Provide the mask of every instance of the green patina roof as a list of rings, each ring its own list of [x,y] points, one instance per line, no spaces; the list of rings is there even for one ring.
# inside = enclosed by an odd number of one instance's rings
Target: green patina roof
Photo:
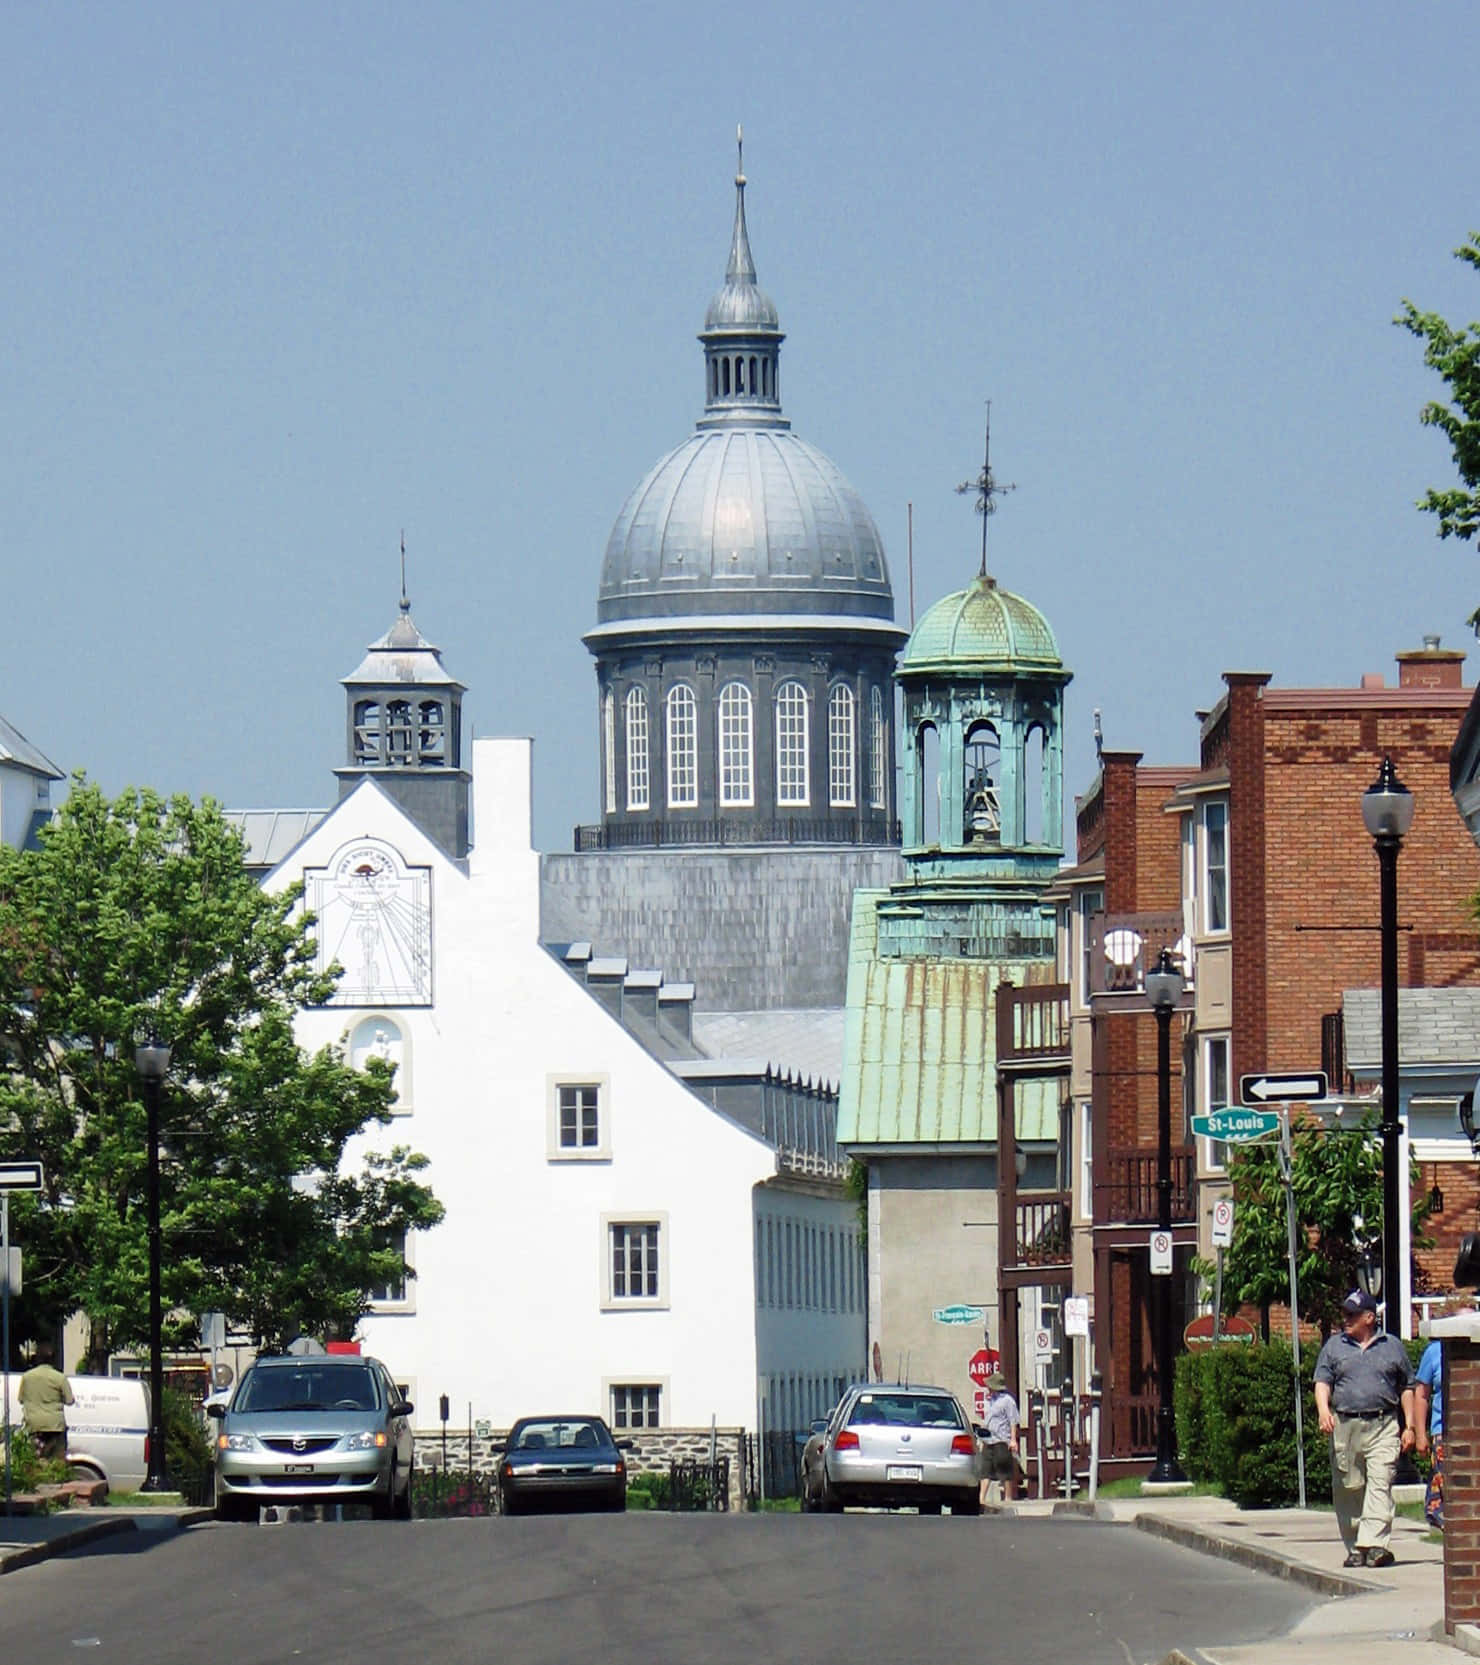
[[[1003,961],[877,957],[877,907],[881,893],[856,893],[850,945],[844,1068],[839,1104],[838,1141],[844,1145],[995,1142],[997,1137],[994,1000],[999,983],[1022,981]],[[1018,1138],[1035,1141],[1058,1139],[1059,1085],[1056,1081],[1022,1081],[1017,1088]]]
[[[1044,616],[1026,600],[999,587],[993,578],[979,576],[965,589],[937,601],[918,622],[903,651],[896,674],[944,670],[1012,670],[1022,668],[1061,669],[1062,665],[1053,631]]]

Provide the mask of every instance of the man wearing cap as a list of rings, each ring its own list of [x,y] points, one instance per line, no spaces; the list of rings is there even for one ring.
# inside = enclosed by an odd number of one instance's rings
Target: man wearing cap
[[[1004,1497],[1010,1500],[1017,1496],[1017,1461],[1020,1415],[1016,1401],[1008,1390],[1005,1376],[995,1371],[985,1382],[986,1398],[984,1412],[985,1444],[983,1448],[979,1493],[980,1503],[987,1504],[993,1481],[1002,1483]]]
[[[1395,1561],[1389,1546],[1394,1512],[1391,1486],[1400,1452],[1415,1445],[1415,1377],[1406,1347],[1397,1337],[1378,1330],[1375,1299],[1363,1290],[1353,1290],[1342,1303],[1342,1331],[1326,1340],[1316,1363],[1314,1392],[1321,1432],[1330,1436],[1333,1498],[1347,1566],[1387,1567]]]

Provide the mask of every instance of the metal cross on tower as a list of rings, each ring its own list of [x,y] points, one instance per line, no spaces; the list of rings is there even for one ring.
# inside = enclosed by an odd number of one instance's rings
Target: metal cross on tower
[[[955,487],[957,494],[976,493],[975,510],[982,518],[982,540],[980,576],[984,578],[987,574],[986,550],[987,542],[987,520],[998,508],[997,499],[1016,488],[1015,484],[1000,484],[993,473],[990,463],[990,418],[991,402],[988,401],[983,467],[978,476]]]

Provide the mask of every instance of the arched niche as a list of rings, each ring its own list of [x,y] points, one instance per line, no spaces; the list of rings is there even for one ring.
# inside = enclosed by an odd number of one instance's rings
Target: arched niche
[[[354,1024],[348,1033],[347,1050],[348,1061],[355,1069],[363,1069],[370,1058],[380,1058],[394,1066],[396,1071],[391,1109],[397,1114],[411,1114],[410,1040],[402,1024],[389,1014],[378,1012],[367,1015]]]

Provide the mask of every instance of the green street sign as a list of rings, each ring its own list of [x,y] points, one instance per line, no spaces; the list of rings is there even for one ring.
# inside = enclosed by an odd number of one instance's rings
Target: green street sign
[[[977,1305],[955,1304],[942,1308],[933,1310],[932,1317],[935,1322],[950,1325],[970,1324],[979,1322],[985,1317],[985,1308]]]
[[[1209,1113],[1192,1115],[1190,1125],[1194,1134],[1227,1142],[1251,1142],[1266,1138],[1278,1132],[1280,1125],[1280,1114],[1273,1111],[1231,1107]]]

